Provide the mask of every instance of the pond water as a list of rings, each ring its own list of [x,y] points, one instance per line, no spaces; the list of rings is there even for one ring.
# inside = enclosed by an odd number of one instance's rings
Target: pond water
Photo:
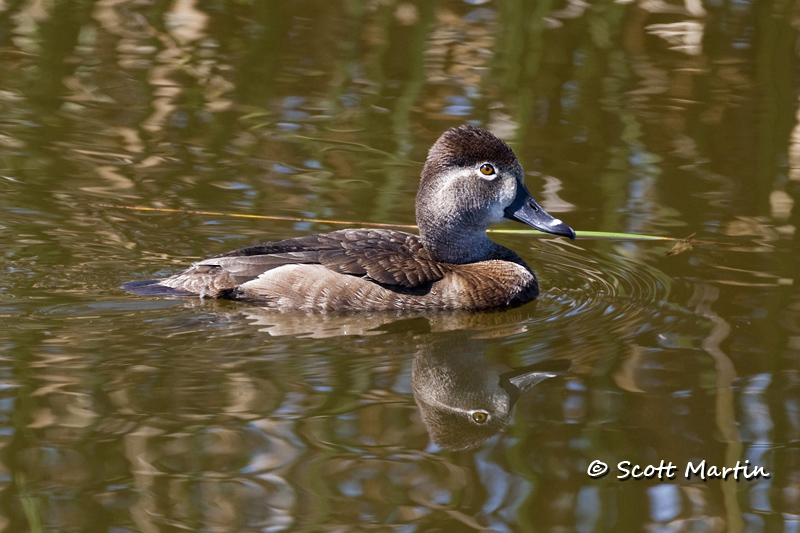
[[[798,38],[800,10],[795,2],[608,1],[604,2],[506,0],[226,2],[213,0],[0,2],[0,444],[0,531],[637,531],[800,531],[800,73]],[[526,171],[528,187],[545,208],[580,232],[577,240],[500,232],[491,237],[514,250],[536,270],[544,292],[537,301],[503,313],[276,314],[242,302],[144,297],[124,292],[120,284],[174,274],[194,261],[249,244],[371,223],[414,224],[414,199],[425,152],[445,129],[468,122],[489,128],[513,147]],[[491,423],[472,425],[446,410],[489,401]],[[552,374],[511,401],[508,384],[532,368]],[[687,238],[693,242],[592,238],[589,231]]]

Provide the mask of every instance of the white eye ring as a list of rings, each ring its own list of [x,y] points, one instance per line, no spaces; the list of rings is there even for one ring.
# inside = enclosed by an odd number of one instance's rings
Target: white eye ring
[[[497,173],[494,166],[489,163],[484,163],[479,166],[480,177],[484,179],[491,180],[495,179],[497,177]]]

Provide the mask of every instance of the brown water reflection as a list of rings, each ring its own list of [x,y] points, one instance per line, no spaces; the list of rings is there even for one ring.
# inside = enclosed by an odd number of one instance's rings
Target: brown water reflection
[[[406,531],[671,530],[795,530],[800,522],[800,236],[800,166],[798,8],[795,2],[582,2],[481,1],[117,2],[0,2],[0,395],[0,531],[147,531],[176,530],[358,531],[369,528]],[[697,237],[693,250],[667,257],[668,245],[647,242],[532,240],[526,236],[494,236],[524,257],[538,273],[544,290],[539,302],[508,313],[482,315],[274,316],[238,303],[144,299],[118,290],[124,281],[166,276],[192,260],[261,241],[335,229],[327,225],[114,209],[107,204],[412,224],[417,177],[427,149],[445,128],[469,121],[488,127],[512,145],[528,174],[527,185],[550,213],[566,214],[575,229]],[[572,367],[519,397],[506,427],[473,450],[447,451],[433,445],[411,391],[414,359],[443,351],[483,375],[566,358]],[[747,460],[772,474],[749,480],[685,479],[685,464],[702,462],[726,467]],[[656,466],[662,460],[678,465],[675,479],[618,480],[617,462]],[[612,473],[592,479],[586,471],[595,459],[609,463]]]

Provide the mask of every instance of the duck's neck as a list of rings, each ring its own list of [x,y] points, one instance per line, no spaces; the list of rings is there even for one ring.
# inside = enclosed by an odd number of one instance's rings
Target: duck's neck
[[[440,227],[432,231],[425,231],[420,227],[422,244],[435,260],[446,263],[461,264],[472,263],[485,260],[499,258],[505,255],[506,249],[490,240],[484,230],[466,231],[462,230],[450,231],[445,227]]]

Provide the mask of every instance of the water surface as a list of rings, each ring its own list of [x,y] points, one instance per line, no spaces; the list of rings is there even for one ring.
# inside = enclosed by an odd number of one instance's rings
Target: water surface
[[[413,2],[111,2],[0,3],[0,373],[0,531],[474,531],[796,530],[800,525],[800,207],[798,9],[792,2],[529,2],[525,0]],[[518,252],[537,272],[544,292],[537,302],[503,313],[277,315],[240,302],[145,298],[123,292],[121,283],[169,275],[199,259],[262,241],[338,229],[336,224],[234,217],[230,214],[412,224],[418,176],[428,148],[446,128],[467,122],[487,127],[512,145],[526,171],[528,187],[546,209],[579,230],[696,238],[691,248],[669,256],[673,243],[499,234],[492,237]],[[457,407],[491,399],[493,423],[476,428],[450,420],[429,405],[431,389]],[[562,368],[512,402],[502,383],[523,368]],[[700,479],[685,468],[705,461],[706,467],[760,466],[768,475]],[[674,474],[622,481],[618,464],[674,464]],[[588,474],[594,460],[610,465],[602,478]]]

